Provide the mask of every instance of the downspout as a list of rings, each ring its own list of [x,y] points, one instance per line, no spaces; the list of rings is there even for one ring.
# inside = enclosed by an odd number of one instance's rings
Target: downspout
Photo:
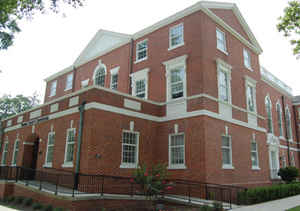
[[[80,164],[80,157],[81,147],[82,137],[83,127],[84,109],[86,102],[87,101],[83,101],[81,105],[79,107],[80,116],[79,127],[78,133],[77,146],[76,161],[75,172],[74,189],[77,189],[78,187],[79,176]]]
[[[133,55],[134,45],[134,41],[131,37],[130,48],[130,59],[129,63],[130,61],[129,66],[129,94],[132,94],[132,81],[130,76],[133,71]]]
[[[285,109],[285,104],[284,97],[282,94],[282,99],[283,111],[285,130],[285,137],[287,141],[288,158],[288,163],[289,167],[291,165],[290,158],[290,147],[288,138],[288,134],[287,136],[288,132],[287,123]]]

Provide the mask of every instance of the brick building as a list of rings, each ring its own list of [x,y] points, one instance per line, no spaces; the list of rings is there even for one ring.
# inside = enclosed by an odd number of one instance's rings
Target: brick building
[[[290,88],[260,65],[259,56],[262,50],[236,5],[230,3],[200,2],[132,35],[100,30],[94,37],[71,66],[45,79],[47,84],[45,94],[44,104],[40,106],[2,121],[3,133],[1,139],[2,146],[0,157],[2,165],[14,165],[46,170],[57,170],[78,171],[90,174],[100,174],[128,176],[139,163],[167,163],[172,177],[213,183],[252,186],[271,183],[273,179],[279,179],[276,173],[281,166],[292,165],[299,167],[299,147],[297,131],[299,99],[294,99]]]

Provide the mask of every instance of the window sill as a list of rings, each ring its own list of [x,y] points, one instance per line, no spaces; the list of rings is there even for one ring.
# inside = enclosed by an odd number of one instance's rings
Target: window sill
[[[0,166],[9,166],[5,164],[4,164],[0,164]]]
[[[170,51],[174,49],[178,48],[182,46],[184,46],[184,42],[179,44],[178,45],[172,46],[168,48],[168,51]]]
[[[61,165],[63,166],[61,167],[66,168],[72,168],[73,167],[73,163],[65,163]]]
[[[43,168],[52,168],[52,163],[45,163],[43,166]]]
[[[228,52],[218,48],[217,49],[223,53],[228,56],[230,54]]]
[[[168,169],[172,170],[173,168],[173,170],[180,169],[187,169],[186,165],[182,164],[183,165],[170,165],[169,164]]]
[[[135,61],[134,64],[136,64],[143,61],[147,60],[148,57],[146,57]]]
[[[234,169],[234,166],[230,165],[222,165],[222,169]]]
[[[245,68],[252,72],[255,71],[250,67],[245,66]]]
[[[68,91],[72,89],[72,87],[64,89],[64,91]]]
[[[282,140],[287,140],[282,136],[277,137]]]
[[[261,170],[260,167],[252,167],[252,170]]]
[[[121,163],[120,168],[130,168],[134,169],[137,168],[138,165],[136,164],[122,164]]]
[[[18,166],[15,164],[11,164],[12,167]]]

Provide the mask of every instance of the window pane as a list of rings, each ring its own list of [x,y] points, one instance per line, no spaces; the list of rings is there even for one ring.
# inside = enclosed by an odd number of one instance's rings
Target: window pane
[[[136,85],[135,90],[136,88],[135,92],[136,90],[136,96],[141,98],[145,98],[146,88],[145,80],[138,80],[140,81],[136,81]]]
[[[105,70],[102,66],[96,73],[95,78],[95,84],[100,86],[104,86],[105,82]]]
[[[179,68],[171,71],[171,95],[172,99],[178,98],[183,96],[183,84],[184,72],[183,68]]]
[[[216,31],[217,43],[217,48],[223,51],[226,51],[226,45],[225,34],[217,29]]]
[[[176,26],[170,29],[170,41],[171,47],[174,46],[178,45],[182,43],[183,43],[183,25],[180,25]]]
[[[231,143],[230,143],[231,141],[229,136],[222,136],[222,163],[226,165],[226,164],[231,165]]]
[[[173,135],[171,136],[170,147],[170,154],[171,164],[184,164],[184,135],[182,134],[180,135]]]
[[[219,73],[219,86],[220,94],[219,92],[220,98],[220,99],[227,102],[229,98],[228,97],[228,83],[227,74],[225,72],[221,71]]]
[[[136,133],[124,132],[123,133],[123,140],[122,161],[124,163],[131,163],[135,164],[136,162],[137,143],[137,135]]]
[[[222,158],[223,164],[227,164],[230,165],[231,164],[230,157],[230,150],[228,149],[224,149],[223,147],[222,152]]]
[[[253,87],[252,87],[248,85],[247,88],[247,101],[249,110],[254,112],[255,110],[254,104]]]
[[[66,162],[72,162],[73,160],[74,148],[74,144],[68,144],[67,149],[67,153]]]

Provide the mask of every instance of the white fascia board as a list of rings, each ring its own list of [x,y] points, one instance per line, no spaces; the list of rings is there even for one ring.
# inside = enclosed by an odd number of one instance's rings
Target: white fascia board
[[[54,79],[55,79],[60,76],[67,73],[72,71],[74,70],[74,66],[72,65],[68,67],[48,77],[43,80],[46,82],[48,82]]]

